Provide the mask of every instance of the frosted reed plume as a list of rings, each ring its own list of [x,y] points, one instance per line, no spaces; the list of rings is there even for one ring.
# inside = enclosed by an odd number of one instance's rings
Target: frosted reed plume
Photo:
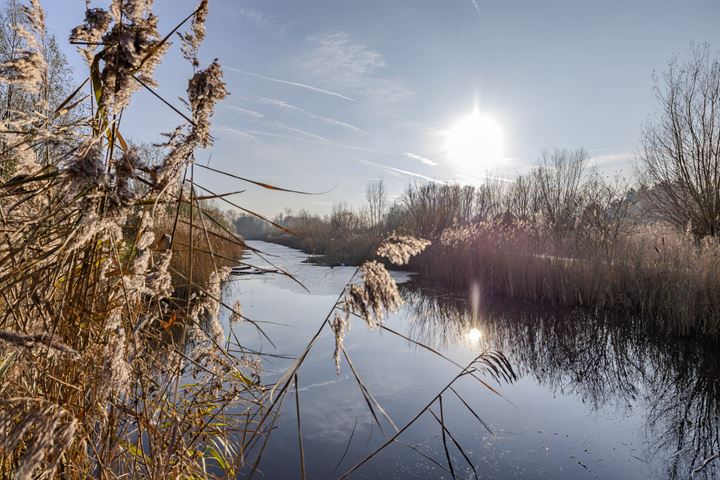
[[[88,7],[83,23],[70,34],[88,63],[89,82],[51,106],[35,93],[49,87],[43,46],[44,18],[37,0],[21,10],[22,25],[15,26],[22,40],[22,52],[0,66],[0,81],[21,90],[31,102],[5,114],[0,141],[0,232],[0,307],[0,440],[2,476],[18,478],[51,478],[58,464],[68,477],[108,476],[167,478],[185,477],[208,478],[216,465],[232,478],[241,462],[219,423],[225,422],[229,404],[254,405],[261,392],[259,359],[231,357],[219,317],[222,283],[234,258],[241,258],[242,240],[223,230],[222,217],[196,198],[196,184],[179,182],[181,173],[193,162],[195,148],[211,146],[210,123],[215,105],[227,95],[218,61],[202,69],[195,53],[191,61],[195,69],[186,93],[191,114],[159,148],[153,160],[122,136],[121,112],[133,108],[132,93],[156,85],[152,73],[170,45],[157,29],[158,21],[148,0],[112,0],[108,9]],[[202,0],[196,14],[190,14],[194,53],[203,37],[208,3]],[[210,405],[218,422],[203,421]],[[198,259],[213,269],[192,269]],[[189,371],[198,377],[191,384],[185,376]],[[144,443],[152,444],[152,456]]]
[[[158,18],[151,12],[152,2],[148,0],[113,0],[110,7],[110,15],[113,20],[112,24],[107,23],[108,14],[98,9],[94,9],[93,13],[86,23],[76,28],[73,32],[95,39],[100,28],[108,28],[101,36],[103,48],[100,54],[104,63],[100,75],[103,82],[108,88],[103,88],[99,104],[109,113],[116,114],[129,104],[131,95],[145,84],[151,86],[157,86],[152,76],[154,70],[167,50],[168,44],[162,42],[157,28]]]
[[[369,261],[362,264],[359,268],[362,280],[361,285],[354,284],[349,287],[345,298],[345,303],[350,311],[362,317],[371,328],[381,325],[386,311],[393,312],[403,303],[395,282],[383,265],[375,261]]]
[[[336,373],[339,374],[340,370],[341,355],[344,347],[344,338],[350,325],[349,320],[349,315],[347,314],[341,315],[340,313],[336,313],[330,324],[330,326],[333,332],[335,341],[335,348],[333,356],[336,367]]]
[[[226,97],[228,93],[225,85],[222,80],[223,74],[219,63],[215,60],[209,67],[203,70],[196,72],[190,80],[188,86],[188,97],[192,112],[195,125],[190,137],[193,141],[197,141],[199,147],[206,148],[212,144],[212,140],[210,134],[210,120],[213,114],[215,105],[220,101]]]
[[[112,15],[107,11],[101,8],[87,8],[85,16],[85,22],[72,30],[70,37],[71,42],[78,43],[78,49],[85,58],[89,66],[93,60],[95,47],[100,44],[102,37],[112,22]]]
[[[181,48],[183,55],[195,68],[199,68],[198,51],[199,47],[205,37],[206,32],[205,27],[205,23],[208,12],[208,0],[201,0],[200,4],[197,9],[193,18],[190,32],[180,34],[182,42]]]
[[[233,304],[229,319],[233,323],[242,321],[242,306],[240,301],[238,298]]]
[[[427,248],[431,243],[430,241],[409,236],[395,235],[390,235],[378,248],[376,252],[378,256],[386,258],[391,262],[397,265],[402,265],[407,264],[411,257],[417,255]]]
[[[18,465],[13,478],[25,480],[36,478],[52,478],[64,452],[70,445],[78,425],[77,421],[65,410],[53,404],[36,406],[29,402],[24,402],[20,400],[13,400],[0,402],[0,452],[4,458],[8,458],[13,451],[21,445],[25,445],[24,453],[19,459]]]
[[[350,327],[350,315],[354,314],[363,319],[370,328],[381,326],[386,312],[393,312],[403,303],[395,282],[383,264],[376,261],[365,261],[359,266],[357,271],[361,278],[361,282],[348,285],[343,292],[343,297],[339,305],[340,313],[336,313],[330,323],[330,327],[334,334],[335,344],[334,359],[338,374],[340,369],[340,358],[343,351],[344,338]],[[378,256],[385,257],[397,264],[406,264],[411,257],[423,251],[431,243],[426,240],[408,236],[391,235],[378,246],[375,252]]]
[[[47,66],[42,47],[45,30],[45,22],[44,11],[40,5],[39,0],[32,0],[30,6],[22,6],[22,12],[26,23],[12,26],[24,43],[24,47],[17,53],[13,59],[0,63],[0,75],[4,82],[18,85],[29,93],[37,94],[46,76]]]

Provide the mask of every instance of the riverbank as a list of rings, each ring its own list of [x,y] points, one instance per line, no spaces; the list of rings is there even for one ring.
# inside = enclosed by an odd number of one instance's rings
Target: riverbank
[[[409,267],[426,278],[465,291],[474,283],[486,294],[545,304],[573,306],[638,316],[649,329],[669,335],[705,335],[717,338],[720,334],[720,245],[716,239],[707,238],[699,242],[692,236],[655,226],[639,228],[627,233],[610,245],[599,245],[591,240],[574,237],[558,237],[531,224],[516,223],[508,224],[484,222],[445,230],[427,250],[412,260]],[[380,241],[367,238],[360,249],[355,242],[335,241],[329,255],[326,248],[284,234],[267,240],[302,250],[312,256],[312,262],[327,265],[355,265],[370,254],[372,246]]]

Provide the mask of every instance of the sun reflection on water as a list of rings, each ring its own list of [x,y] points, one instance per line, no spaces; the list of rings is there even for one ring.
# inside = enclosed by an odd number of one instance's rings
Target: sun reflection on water
[[[466,333],[466,337],[471,344],[478,344],[482,337],[482,334],[480,330],[476,328],[472,328]]]

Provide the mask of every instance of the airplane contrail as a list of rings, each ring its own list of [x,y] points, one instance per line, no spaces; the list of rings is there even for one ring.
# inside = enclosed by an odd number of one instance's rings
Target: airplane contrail
[[[474,7],[474,8],[479,16],[481,16],[481,12],[478,4],[476,0],[469,0]]]
[[[213,126],[213,130],[221,132],[226,132],[234,134],[251,141],[257,142],[261,141],[257,137],[248,131],[238,129],[221,125]]]
[[[257,119],[263,118],[265,116],[261,113],[256,111],[243,108],[232,105],[226,105],[222,104],[227,108],[232,109],[246,115],[251,117]]]
[[[445,184],[446,182],[438,179],[417,173],[388,166],[367,160],[355,159],[364,163],[378,167],[392,171],[402,174],[419,178],[435,183]]]
[[[258,78],[274,82],[298,87],[324,94],[341,98],[353,102],[357,102],[357,100],[334,91],[327,90],[307,84],[286,80],[266,76],[247,71],[225,66],[224,69],[231,71]]]
[[[419,155],[411,152],[404,152],[405,156],[412,159],[418,160],[423,163],[430,166],[436,166],[439,164],[438,163],[425,157]]]
[[[404,157],[418,159],[429,165],[438,165],[435,162],[410,152],[398,152],[392,151],[339,143],[330,140],[324,137],[302,130],[290,127],[277,121],[275,124],[270,123],[269,126],[275,126],[304,135],[305,137],[294,136],[281,133],[262,131],[253,129],[239,130],[231,127],[219,126],[219,130],[227,131],[255,139],[259,136],[278,138],[307,143],[334,147],[353,151],[357,151]],[[427,180],[440,183],[445,183],[445,182],[420,174],[391,167],[364,160],[357,159],[360,161],[372,164],[404,174],[418,177]]]
[[[345,122],[313,113],[284,101],[279,99],[264,97],[259,97],[260,98],[256,101],[263,104],[271,105],[285,110],[302,114],[314,119],[320,120],[320,121],[352,130],[361,133],[365,132],[359,128]]]

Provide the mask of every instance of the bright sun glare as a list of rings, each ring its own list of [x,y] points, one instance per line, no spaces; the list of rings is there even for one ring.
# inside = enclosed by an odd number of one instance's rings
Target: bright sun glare
[[[495,120],[476,111],[461,120],[446,132],[446,146],[449,159],[463,169],[472,174],[482,174],[497,167],[503,153],[503,139],[502,130]]]
[[[471,328],[467,333],[467,337],[470,342],[470,343],[475,344],[479,342],[482,336],[482,334],[479,329],[475,328]]]

